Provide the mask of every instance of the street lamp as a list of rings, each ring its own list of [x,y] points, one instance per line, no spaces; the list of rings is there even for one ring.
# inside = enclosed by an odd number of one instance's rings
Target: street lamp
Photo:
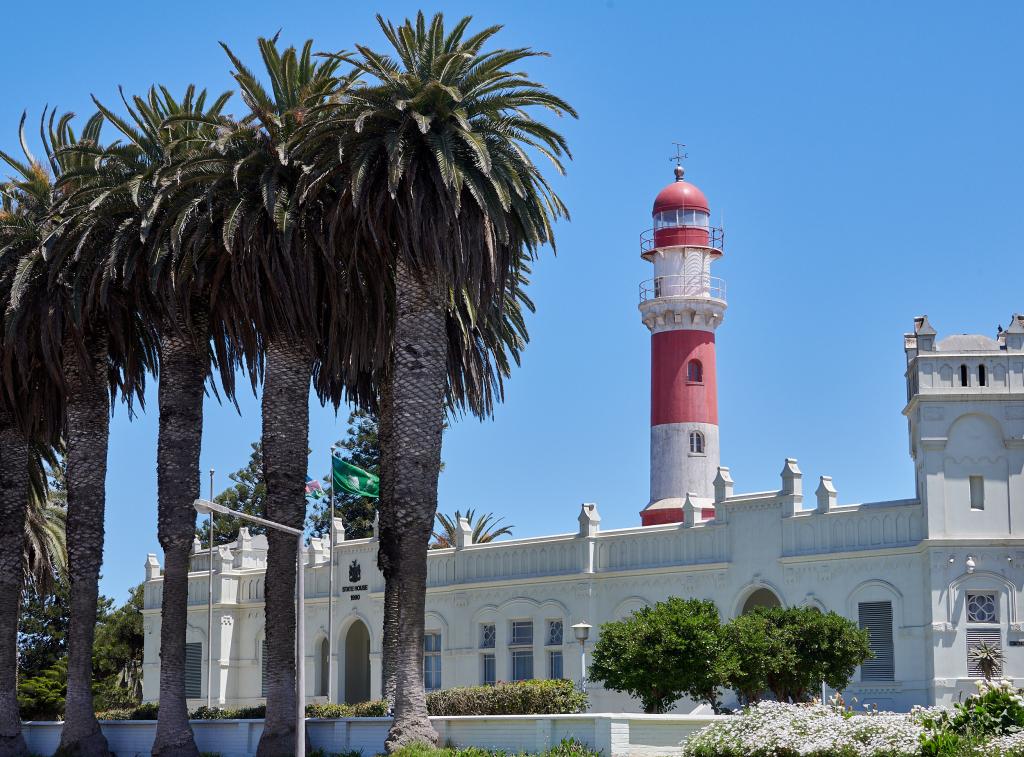
[[[296,536],[298,541],[296,590],[297,596],[296,641],[296,755],[305,755],[305,697],[304,666],[305,654],[304,631],[304,576],[303,543],[304,533],[302,529],[298,529],[269,520],[237,511],[209,500],[196,499],[192,505],[200,515],[216,513],[241,519]]]
[[[580,622],[572,626],[573,631],[576,639],[579,642],[581,650],[581,689],[585,694],[587,685],[585,644],[589,637],[592,626],[585,622]]]

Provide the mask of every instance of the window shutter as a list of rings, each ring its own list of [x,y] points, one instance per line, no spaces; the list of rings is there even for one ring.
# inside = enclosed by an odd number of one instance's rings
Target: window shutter
[[[261,641],[261,697],[267,697],[266,671],[267,645],[266,640]]]
[[[198,698],[202,696],[202,644],[197,642],[185,644],[185,698]]]
[[[974,678],[982,678],[983,674],[979,663],[970,657],[971,650],[983,643],[1002,649],[1001,638],[1001,631],[997,629],[975,629],[967,628],[967,651],[968,657],[967,662],[968,676]],[[996,677],[1002,676],[1002,664],[1000,663],[993,672]]]
[[[894,648],[893,644],[892,603],[888,601],[858,603],[859,626],[869,631],[869,646],[874,655],[872,659],[865,661],[861,667],[861,681],[894,681]]]

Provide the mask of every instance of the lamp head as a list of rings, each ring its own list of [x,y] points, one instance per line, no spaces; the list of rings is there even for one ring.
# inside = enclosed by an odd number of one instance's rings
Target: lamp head
[[[589,623],[581,622],[573,625],[572,627],[576,640],[582,643],[586,641],[589,637],[589,634],[592,627]]]
[[[209,501],[202,499],[196,499],[192,505],[199,515],[208,515],[212,513]]]

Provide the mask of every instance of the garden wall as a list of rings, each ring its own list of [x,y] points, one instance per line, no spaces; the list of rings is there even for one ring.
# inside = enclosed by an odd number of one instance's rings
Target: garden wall
[[[717,719],[711,715],[600,714],[435,717],[431,720],[443,743],[460,747],[471,746],[513,752],[541,752],[565,738],[574,738],[601,752],[607,757],[660,757],[679,754],[679,744],[687,735]],[[382,752],[391,718],[307,719],[308,742],[311,749],[321,748],[328,754],[356,750],[368,756]],[[264,725],[262,720],[193,720],[191,723],[200,752],[214,753],[224,757],[253,757]],[[119,757],[148,757],[155,735],[156,721],[102,721],[101,726],[112,753]],[[23,731],[30,753],[51,756],[59,744],[62,723],[37,721],[23,724]]]

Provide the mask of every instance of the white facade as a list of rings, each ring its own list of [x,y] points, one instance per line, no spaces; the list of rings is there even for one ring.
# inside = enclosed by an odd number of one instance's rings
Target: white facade
[[[603,623],[670,596],[708,598],[728,620],[755,604],[812,605],[870,625],[878,658],[857,673],[846,694],[891,709],[952,701],[974,687],[967,660],[968,641],[998,643],[1006,653],[1005,674],[1024,685],[1024,618],[1019,610],[1024,579],[1024,316],[1017,316],[997,338],[955,336],[939,341],[926,318],[916,319],[914,332],[906,336],[909,442],[917,476],[916,498],[842,505],[829,477],[805,486],[796,459],[783,462],[779,481],[767,491],[736,495],[728,468],[719,468],[713,485],[715,517],[702,519],[702,503],[685,502],[683,523],[602,531],[596,505],[584,504],[573,533],[430,551],[426,627],[439,650],[426,665],[442,687],[512,679],[515,673],[541,678],[555,672],[573,680],[581,677],[580,649],[569,626],[584,620],[594,626],[588,653]],[[197,547],[190,579],[188,641],[193,644],[193,666],[202,665],[191,707],[206,703],[205,659],[211,646],[215,657],[213,702],[225,707],[260,702],[266,540],[243,533],[238,543],[215,552],[213,639],[207,640],[207,554]],[[338,700],[379,697],[383,580],[376,568],[376,539],[336,543],[335,654]],[[324,701],[329,544],[315,539],[306,555],[306,694]],[[158,699],[158,658],[162,580],[156,556],[150,555],[145,569],[145,699]],[[625,696],[591,687],[593,711],[639,711],[639,704]]]

